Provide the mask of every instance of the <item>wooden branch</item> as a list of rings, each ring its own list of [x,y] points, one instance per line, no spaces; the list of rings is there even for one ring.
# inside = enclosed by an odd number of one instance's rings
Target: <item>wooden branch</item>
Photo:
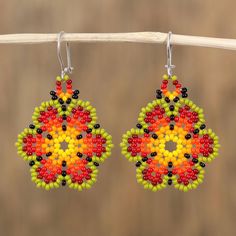
[[[73,42],[84,42],[88,43],[105,42],[115,42],[150,43],[158,43],[162,44],[166,43],[166,40],[168,35],[167,33],[153,32],[135,32],[133,33],[65,33],[62,37],[62,41]],[[216,38],[208,37],[190,36],[184,35],[172,34],[171,41],[171,45],[177,45],[196,46],[205,47],[218,48],[232,50],[236,50],[236,39],[232,39]],[[0,44],[31,44],[55,42],[57,41],[57,34],[7,34],[5,35],[0,35]]]

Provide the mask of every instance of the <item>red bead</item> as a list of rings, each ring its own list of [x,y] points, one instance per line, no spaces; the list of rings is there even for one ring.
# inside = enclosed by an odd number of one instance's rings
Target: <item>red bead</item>
[[[167,81],[166,79],[161,82],[164,84],[168,84],[168,79]]]
[[[192,154],[193,159],[194,158],[198,158],[198,155],[196,154]]]
[[[184,184],[186,187],[189,183],[189,181],[185,181]]]
[[[66,120],[68,121],[66,122],[70,122],[71,121],[71,117],[68,116]]]
[[[70,79],[65,82],[68,84],[72,84],[72,80]]]
[[[83,107],[82,106],[78,106],[78,110],[81,111],[83,110]]]
[[[178,84],[178,80],[174,80],[173,83],[173,85],[177,85]]]
[[[181,182],[182,184],[182,182],[181,178],[178,178],[177,182],[180,184]]]
[[[161,87],[162,90],[167,88],[167,85],[166,84],[162,84]]]
[[[170,122],[170,118],[168,117],[165,118],[166,122],[170,123],[168,122]]]
[[[72,110],[73,115],[74,114],[75,114],[77,110],[74,108]]]
[[[41,159],[41,164],[43,164],[43,166],[46,162],[46,160],[44,158],[42,161]]]
[[[179,121],[179,117],[176,116],[174,119],[175,122],[178,122]]]

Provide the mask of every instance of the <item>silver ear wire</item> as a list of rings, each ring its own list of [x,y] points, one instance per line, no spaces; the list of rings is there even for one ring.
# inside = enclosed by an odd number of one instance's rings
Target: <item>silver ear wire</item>
[[[167,65],[166,63],[165,67],[167,70],[168,77],[171,77],[172,75],[172,69],[176,68],[175,67],[175,65],[172,65],[172,49],[171,40],[172,32],[168,32],[166,43],[167,53]]]
[[[64,33],[64,31],[62,31],[58,34],[57,41],[57,56],[60,64],[61,70],[61,78],[63,79],[66,74],[71,74],[73,70],[73,68],[71,64],[71,58],[70,47],[68,42],[66,42],[66,50],[67,62],[67,66],[66,68],[62,58],[61,51],[61,45],[62,37]]]

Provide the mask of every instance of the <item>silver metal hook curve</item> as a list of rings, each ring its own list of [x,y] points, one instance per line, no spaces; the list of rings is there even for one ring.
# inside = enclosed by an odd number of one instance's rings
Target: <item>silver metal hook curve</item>
[[[165,67],[167,70],[168,77],[171,77],[172,75],[172,69],[176,68],[175,67],[175,65],[172,65],[172,49],[171,40],[172,32],[170,31],[169,33],[168,31],[167,40],[166,46],[167,50],[167,65],[166,63]]]
[[[66,49],[67,63],[67,67],[65,67],[61,53],[61,45],[62,37],[64,33],[64,31],[62,31],[58,34],[57,41],[57,56],[60,64],[61,70],[61,78],[63,79],[66,74],[71,74],[73,70],[73,68],[71,64],[71,58],[70,47],[68,42],[66,42]]]

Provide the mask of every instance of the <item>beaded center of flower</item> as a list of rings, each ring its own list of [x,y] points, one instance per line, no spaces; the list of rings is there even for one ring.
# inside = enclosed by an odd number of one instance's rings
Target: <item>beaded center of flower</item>
[[[176,127],[174,130],[170,130],[168,125],[164,127],[161,127],[159,131],[156,132],[156,134],[159,138],[158,139],[154,139],[150,141],[150,149],[153,154],[155,160],[156,160],[161,164],[165,166],[168,166],[168,162],[172,162],[174,164],[181,164],[185,159],[184,154],[190,152],[193,146],[191,142],[191,140],[187,140],[186,141],[185,136],[187,133],[184,129],[180,127]],[[149,147],[149,143],[147,146]]]

